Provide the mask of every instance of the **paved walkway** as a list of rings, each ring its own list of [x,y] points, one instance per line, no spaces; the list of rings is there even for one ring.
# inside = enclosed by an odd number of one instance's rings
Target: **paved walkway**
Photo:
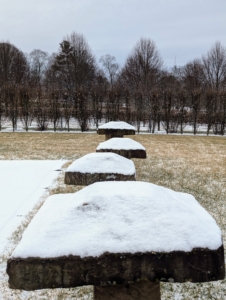
[[[21,222],[26,214],[30,211],[39,200],[46,190],[52,183],[54,179],[58,176],[59,172],[55,171],[61,168],[65,161],[59,160],[45,160],[41,161],[35,160],[26,161],[24,160],[19,161],[0,161],[0,255],[7,244],[8,238]]]

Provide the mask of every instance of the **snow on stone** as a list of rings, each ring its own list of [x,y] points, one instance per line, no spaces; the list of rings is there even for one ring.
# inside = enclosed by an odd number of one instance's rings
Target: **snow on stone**
[[[141,144],[129,138],[112,138],[104,142],[101,142],[97,148],[95,149],[98,150],[104,149],[121,150],[146,150]]]
[[[125,122],[121,121],[113,121],[109,122],[98,127],[100,129],[114,129],[125,130],[123,129],[130,130],[135,130],[135,127]]]
[[[93,174],[94,173],[112,173],[128,175],[133,175],[135,172],[135,168],[134,163],[130,160],[119,155],[114,153],[90,153],[80,158],[75,161],[67,168],[66,172],[72,172],[89,173]]]
[[[36,203],[38,203],[41,197],[49,186],[51,185],[53,181],[60,173],[55,171],[60,168],[66,162],[61,160],[30,160],[14,161],[2,160],[0,163],[0,254],[3,252],[13,231],[17,228],[24,219],[24,218],[33,208]]]
[[[166,188],[145,182],[133,182],[101,182],[95,183],[74,194],[58,194],[49,197],[29,225],[24,233],[21,241],[13,253],[11,257],[37,257],[46,258],[73,255],[82,257],[93,256],[99,256],[105,252],[115,253],[160,252],[183,251],[190,251],[194,248],[208,248],[213,250],[217,249],[222,245],[221,232],[215,221],[204,208],[200,206],[192,195],[176,192]]]

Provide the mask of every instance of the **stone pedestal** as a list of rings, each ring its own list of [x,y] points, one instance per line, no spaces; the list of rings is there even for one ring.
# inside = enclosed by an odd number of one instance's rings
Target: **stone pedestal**
[[[145,150],[132,150],[134,149],[129,150],[125,149],[127,150],[122,149],[118,150],[112,149],[99,149],[101,150],[96,150],[96,152],[110,152],[115,153],[129,159],[134,158],[146,159],[147,155]]]
[[[100,143],[96,149],[96,152],[110,152],[115,153],[122,156],[130,159],[131,158],[146,158],[146,149],[141,144],[134,140],[129,138],[112,138],[107,141],[103,142]]]
[[[97,131],[98,134],[104,134],[106,140],[116,137],[121,137],[121,138],[125,135],[134,135],[135,133],[135,127],[125,122],[118,121],[116,122],[112,121],[100,126],[99,127]]]
[[[123,138],[124,135],[133,135],[135,134],[135,130],[119,129],[98,129],[98,134],[104,134],[105,136],[105,140],[109,140],[109,139],[117,137],[118,138]]]
[[[117,131],[117,132],[109,134],[105,134],[105,139],[106,141],[112,138],[116,138],[115,137],[119,138],[123,138],[123,134],[119,131]]]
[[[140,280],[140,281],[133,283],[122,285],[99,286],[94,286],[94,300],[148,300],[159,300],[161,299],[160,292],[160,283],[158,282],[154,283],[147,280]]]
[[[136,181],[136,172],[134,164],[132,161],[114,153],[91,153],[84,156],[73,162],[67,169],[65,173],[65,184],[78,185],[89,185],[96,182],[107,181]]]
[[[135,172],[131,175],[127,175],[116,173],[111,172],[107,173],[91,173],[71,172],[65,172],[65,178],[64,183],[70,185],[88,185],[92,184],[96,182],[107,181],[135,181],[136,179]]]

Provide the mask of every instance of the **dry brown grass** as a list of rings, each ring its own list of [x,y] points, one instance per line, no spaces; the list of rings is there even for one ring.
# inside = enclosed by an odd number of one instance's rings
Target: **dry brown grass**
[[[20,133],[0,133],[0,159],[69,159],[74,159],[88,153],[95,151],[96,148],[99,142],[103,140],[103,136],[100,136],[96,134],[76,133],[30,133],[22,132]]]
[[[130,137],[146,146],[148,158],[144,160],[133,159],[137,172],[137,180],[147,181],[173,189],[177,191],[192,193],[203,207],[204,206],[216,220],[222,231],[224,240],[226,241],[226,142],[226,138],[222,137],[157,135],[152,135],[144,134]],[[0,159],[67,159],[71,161],[87,153],[94,152],[99,142],[104,141],[104,136],[100,136],[96,134],[62,133],[0,133]],[[215,283],[197,284],[162,284],[162,299],[174,299],[177,293],[179,299],[226,299],[226,280]],[[63,172],[58,179],[58,184],[51,193],[61,193],[78,191],[81,187],[67,186],[63,184]]]

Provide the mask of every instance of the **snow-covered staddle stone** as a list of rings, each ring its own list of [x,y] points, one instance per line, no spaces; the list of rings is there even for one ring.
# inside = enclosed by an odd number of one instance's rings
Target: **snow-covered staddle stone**
[[[100,134],[105,134],[107,140],[113,137],[123,137],[123,135],[134,135],[135,133],[135,127],[125,122],[121,121],[112,121],[98,127],[97,133]]]
[[[128,159],[114,153],[90,153],[78,159],[71,164],[67,169],[65,173],[65,184],[84,185],[88,185],[96,182],[103,181],[118,181],[135,180],[135,172],[136,174],[134,163]]]
[[[224,252],[222,242],[221,232],[214,219],[198,203],[193,196],[173,191],[150,183],[140,182],[103,182],[93,184],[74,194],[60,194],[49,197],[29,225],[24,233],[21,241],[14,251],[8,263],[7,271],[9,275],[9,283],[12,288],[33,289],[62,286],[66,287],[90,284],[94,285],[109,284],[109,280],[118,283],[125,283],[138,280],[140,278],[146,278],[151,281],[166,280],[181,282],[188,281],[199,282],[222,279],[224,278]]]
[[[129,138],[112,138],[108,140],[99,144],[100,145],[96,148],[96,152],[112,152],[118,154],[127,158],[146,158],[146,149],[139,143]]]

